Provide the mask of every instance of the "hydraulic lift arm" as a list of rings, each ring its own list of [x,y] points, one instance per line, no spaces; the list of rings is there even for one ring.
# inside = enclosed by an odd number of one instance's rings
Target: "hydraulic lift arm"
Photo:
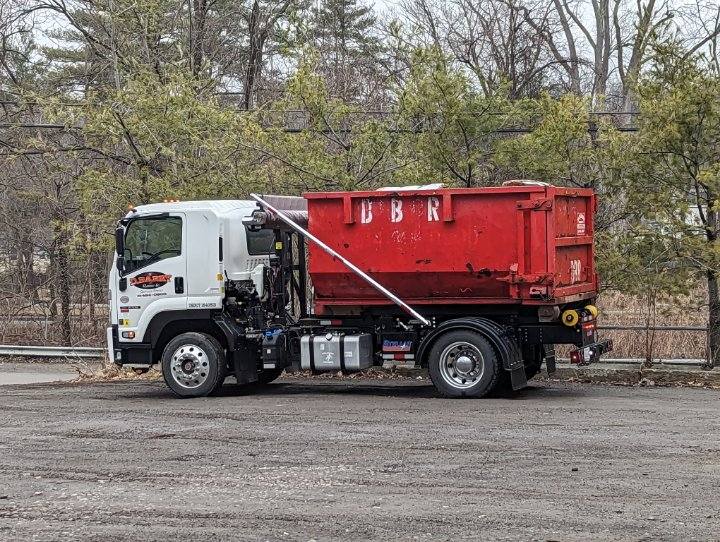
[[[347,267],[357,275],[363,279],[378,291],[422,323],[426,326],[430,326],[431,322],[424,317],[409,305],[354,264],[294,221],[282,211],[279,210],[258,195],[253,193],[249,195],[263,207],[271,212],[278,218],[299,233],[317,245],[327,253],[341,261]]]

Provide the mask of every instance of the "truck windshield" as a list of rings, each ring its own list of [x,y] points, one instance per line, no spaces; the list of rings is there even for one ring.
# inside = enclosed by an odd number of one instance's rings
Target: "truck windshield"
[[[125,253],[125,271],[130,272],[166,258],[174,257],[181,254],[182,234],[182,219],[178,217],[165,217],[161,218],[136,219],[131,221],[127,226],[124,245]]]

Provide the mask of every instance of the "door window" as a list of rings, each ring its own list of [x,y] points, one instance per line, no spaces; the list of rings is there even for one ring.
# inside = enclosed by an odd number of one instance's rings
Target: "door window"
[[[126,228],[124,245],[125,253],[125,272],[129,273],[158,261],[180,255],[182,242],[182,219],[178,217],[163,217],[159,218],[136,219],[131,221]]]
[[[262,229],[254,231],[246,227],[246,235],[248,251],[249,255],[268,255],[274,253],[275,234],[273,230],[267,229]]]

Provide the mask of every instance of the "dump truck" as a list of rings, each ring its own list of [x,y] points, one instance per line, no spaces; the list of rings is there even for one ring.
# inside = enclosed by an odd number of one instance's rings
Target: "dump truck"
[[[133,207],[117,226],[115,260],[109,276],[111,324],[107,331],[109,354],[116,364],[142,372],[159,363],[167,385],[180,397],[206,396],[219,390],[229,376],[240,386],[266,385],[285,370],[349,373],[389,363],[427,369],[438,392],[445,397],[483,397],[498,389],[521,389],[545,364],[548,372],[555,371],[555,345],[572,345],[571,362],[590,364],[612,348],[611,341],[598,339],[596,326],[598,279],[595,269],[593,237],[596,197],[590,189],[558,187],[524,180],[490,188],[445,188],[437,185],[387,188],[372,191],[307,193],[303,197],[252,195],[250,200],[167,202]]]

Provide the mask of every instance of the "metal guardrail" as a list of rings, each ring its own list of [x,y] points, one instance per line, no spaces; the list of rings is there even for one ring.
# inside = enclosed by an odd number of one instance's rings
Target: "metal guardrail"
[[[106,348],[84,347],[70,347],[36,346],[0,345],[0,356],[32,357],[45,358],[52,358],[56,357],[69,358],[81,358],[102,359],[107,353]]]
[[[72,358],[101,359],[105,357],[107,352],[106,348],[88,347],[40,346],[23,345],[0,345],[0,357],[8,356],[21,357],[52,358]],[[678,331],[707,332],[708,328],[700,326],[653,326],[631,325],[625,326],[613,325],[598,326],[598,330],[611,331]],[[706,364],[706,359],[681,359],[662,359],[654,360],[653,364],[666,365],[700,366]],[[644,362],[644,358],[603,358],[602,363],[610,364],[629,365],[640,364]],[[557,359],[562,363],[566,360]]]
[[[107,353],[106,348],[84,347],[27,346],[11,345],[0,345],[0,357],[6,356],[11,357],[60,358],[68,358],[103,359]],[[656,359],[652,364],[661,365],[703,366],[707,360],[699,359]],[[604,364],[631,365],[638,365],[646,361],[641,358],[607,358],[600,361]],[[558,362],[564,365],[569,364],[569,359],[559,358]]]
[[[596,328],[601,331],[678,331],[707,332],[709,328],[701,326],[675,326],[671,325],[661,326],[627,325],[623,326],[621,325],[601,325]]]

